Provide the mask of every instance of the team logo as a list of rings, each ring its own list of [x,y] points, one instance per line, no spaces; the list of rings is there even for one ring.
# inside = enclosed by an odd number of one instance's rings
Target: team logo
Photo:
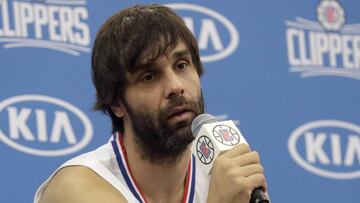
[[[75,106],[65,101],[52,97],[40,95],[22,95],[6,99],[0,102],[0,141],[1,141],[18,151],[34,155],[43,156],[61,156],[74,153],[82,149],[91,141],[93,134],[93,128],[91,123],[87,116],[79,109]]]
[[[213,131],[213,135],[216,139],[219,142],[225,145],[229,146],[233,146],[237,145],[240,141],[240,137],[237,131],[229,126],[225,125],[218,125],[214,127]]]
[[[209,164],[213,161],[214,157],[214,147],[212,142],[209,138],[205,136],[201,136],[197,141],[196,145],[197,155],[200,161],[205,164]]]
[[[297,164],[306,170],[312,173],[323,177],[335,179],[353,179],[360,178],[360,126],[348,122],[336,120],[319,120],[303,124],[293,131],[288,140],[288,149],[291,156]]]
[[[209,8],[193,4],[181,3],[171,3],[165,5],[175,10],[183,19],[187,26],[192,32],[198,40],[198,45],[200,50],[201,58],[202,62],[211,62],[221,60],[227,57],[233,53],[237,49],[239,42],[239,34],[236,28],[232,22],[220,13]]]
[[[0,19],[2,23],[0,23],[0,41],[5,49],[14,48],[24,48],[28,47],[37,48],[43,48],[57,51],[76,56],[78,56],[82,53],[90,53],[90,29],[88,23],[89,14],[86,5],[86,0],[35,0],[31,1],[19,0],[0,0]]]
[[[296,72],[300,73],[301,77],[332,76],[350,78],[360,80],[360,57],[358,57],[360,50],[358,45],[360,40],[360,27],[358,23],[346,24],[345,11],[337,1],[333,0],[322,0],[317,7],[317,11],[318,21],[315,21],[301,17],[296,17],[295,20],[290,20],[285,23],[287,27],[286,34],[288,60],[290,67],[290,72]]]
[[[345,22],[345,13],[343,9],[339,3],[335,0],[328,0],[320,2],[320,3],[317,8],[317,12],[318,20],[324,28],[330,31],[339,31],[343,26]]]

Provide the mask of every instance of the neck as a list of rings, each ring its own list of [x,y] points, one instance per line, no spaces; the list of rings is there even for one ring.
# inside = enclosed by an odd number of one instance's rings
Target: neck
[[[138,186],[145,196],[146,199],[151,202],[181,202],[184,192],[185,180],[186,178],[188,165],[191,158],[190,146],[181,154],[177,160],[172,162],[161,164],[155,164],[149,160],[143,158],[139,152],[137,151],[138,149],[136,142],[132,139],[131,135],[127,134],[124,138],[124,145],[127,152],[129,168]]]

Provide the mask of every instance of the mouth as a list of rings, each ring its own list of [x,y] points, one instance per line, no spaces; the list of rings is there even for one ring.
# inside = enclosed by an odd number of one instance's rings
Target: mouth
[[[176,107],[170,111],[168,118],[167,116],[168,121],[173,122],[179,122],[185,120],[189,118],[193,115],[193,111],[189,108],[185,106],[179,106],[181,107]]]

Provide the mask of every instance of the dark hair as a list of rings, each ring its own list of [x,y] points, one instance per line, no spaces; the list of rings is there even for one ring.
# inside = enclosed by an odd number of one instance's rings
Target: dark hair
[[[198,46],[196,40],[191,32],[186,26],[183,20],[170,9],[164,6],[155,4],[151,5],[137,5],[123,10],[110,17],[103,25],[98,32],[94,44],[92,55],[92,78],[96,91],[96,101],[93,108],[95,111],[100,110],[111,117],[113,132],[120,130],[124,131],[122,118],[118,118],[112,111],[111,106],[119,104],[119,101],[123,101],[123,95],[128,81],[126,77],[126,73],[135,71],[135,64],[143,51],[150,47],[154,50],[151,54],[151,60],[154,61],[171,49],[174,49],[180,39],[186,44],[199,76],[202,74],[203,70],[199,55]]]

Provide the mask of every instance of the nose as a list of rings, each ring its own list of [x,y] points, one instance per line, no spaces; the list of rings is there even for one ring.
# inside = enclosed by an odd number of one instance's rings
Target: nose
[[[183,83],[181,79],[177,74],[172,71],[171,70],[169,74],[168,72],[168,78],[167,76],[165,95],[167,99],[171,99],[172,97],[177,96],[184,94],[184,90]]]

